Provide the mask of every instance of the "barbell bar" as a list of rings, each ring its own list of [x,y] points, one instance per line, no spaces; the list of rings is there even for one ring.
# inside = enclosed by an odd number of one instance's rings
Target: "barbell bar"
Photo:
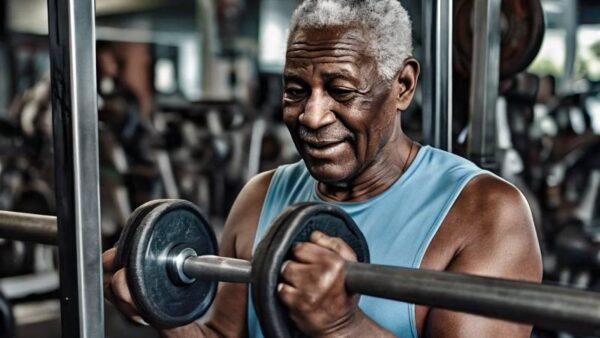
[[[0,238],[29,242],[33,242],[42,244],[57,245],[58,239],[57,221],[55,216],[50,216],[24,213],[7,211],[0,211]]]
[[[542,328],[562,331],[585,335],[600,335],[600,295],[596,293],[563,287],[429,270],[405,268],[368,264],[368,250],[360,262],[348,262],[346,271],[345,286],[350,293],[354,293],[470,313],[517,322],[532,324]],[[268,303],[278,304],[276,288],[282,263],[289,258],[287,253],[295,242],[306,240],[313,230],[319,230],[335,237],[336,232],[319,224],[324,223],[334,224],[329,228],[338,229],[342,223],[353,231],[358,228],[345,213],[337,207],[321,204],[302,204],[289,208],[276,219],[265,237],[257,247],[254,260],[250,261],[216,256],[212,254],[199,255],[185,243],[170,243],[165,255],[151,255],[156,262],[162,262],[170,279],[182,289],[199,281],[248,283],[252,285],[252,296],[265,336],[292,337],[294,328],[290,326],[284,311],[276,311],[267,315],[260,312],[271,308]],[[54,217],[0,211],[0,237],[51,244],[56,244],[56,221]],[[138,245],[140,250],[151,250],[134,235],[133,246]],[[155,224],[162,214],[144,217]],[[362,249],[360,244],[352,246],[359,257]],[[357,238],[349,238],[348,242],[364,239],[360,233]],[[132,256],[141,251],[130,251]],[[189,322],[198,318],[188,318]]]
[[[515,281],[464,275],[455,273],[348,262],[345,283],[348,292],[465,312],[512,321],[533,324],[542,328],[566,331],[577,334],[600,334],[600,296],[594,293],[568,288]],[[243,260],[211,256],[189,256],[184,262],[181,270],[186,276],[228,282],[251,283],[251,263]]]

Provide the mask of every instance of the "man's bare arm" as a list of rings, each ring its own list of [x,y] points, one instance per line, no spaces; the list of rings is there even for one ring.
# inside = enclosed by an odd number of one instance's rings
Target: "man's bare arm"
[[[272,171],[258,175],[249,182],[239,194],[229,214],[221,242],[220,256],[251,260],[253,243],[263,204],[273,173]],[[248,294],[247,284],[231,283],[220,283],[214,306],[214,311],[210,319],[205,325],[205,331],[216,332],[218,337],[247,337],[246,327]]]
[[[238,196],[228,216],[220,246],[220,255],[224,256],[250,260],[252,253],[252,246],[263,202],[271,180],[273,172],[267,172],[257,176],[247,183]],[[247,289],[246,284],[220,283],[211,318],[206,324],[201,325],[194,323],[183,327],[160,331],[160,335],[165,338],[238,337],[246,336],[246,323]],[[105,293],[108,299],[120,309],[126,316],[133,317],[137,315],[126,281],[124,270],[120,270],[113,275],[109,282],[105,283]],[[103,256],[105,267],[110,267],[114,258],[114,249],[106,252]]]
[[[530,210],[525,199],[517,189],[500,179],[490,176],[484,176],[474,180],[465,190],[466,194],[460,198],[458,209],[460,224],[468,234],[461,249],[454,256],[446,270],[453,272],[537,282],[541,281],[542,273],[541,255]],[[530,337],[531,326],[517,324],[456,312],[431,308],[425,324],[425,336],[450,338],[457,337]]]

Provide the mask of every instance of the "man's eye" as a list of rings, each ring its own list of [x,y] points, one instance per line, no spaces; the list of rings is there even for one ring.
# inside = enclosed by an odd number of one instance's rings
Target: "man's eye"
[[[300,98],[305,94],[305,90],[301,88],[287,88],[285,91],[285,95],[291,99],[296,99]]]
[[[347,100],[353,98],[354,90],[348,88],[338,87],[334,87],[330,89],[329,88],[329,93],[335,98],[341,100]]]

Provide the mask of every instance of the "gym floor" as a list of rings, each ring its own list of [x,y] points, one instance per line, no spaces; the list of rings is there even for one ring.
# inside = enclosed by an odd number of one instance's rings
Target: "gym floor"
[[[18,321],[31,322],[29,323],[18,323],[17,328],[17,338],[30,338],[34,337],[55,338],[61,338],[60,321],[60,308],[58,300],[51,300],[16,307],[15,311],[17,316],[22,318]],[[136,338],[155,338],[159,337],[156,331],[150,328],[134,324],[127,320],[109,303],[105,303],[105,332],[106,338],[115,338],[119,337]],[[42,315],[47,319],[41,318]]]

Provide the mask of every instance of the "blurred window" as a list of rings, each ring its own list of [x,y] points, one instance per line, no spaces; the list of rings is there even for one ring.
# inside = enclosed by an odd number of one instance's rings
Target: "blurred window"
[[[545,16],[546,26],[546,30],[543,42],[539,53],[529,68],[530,72],[540,75],[551,75],[560,79],[565,75],[566,49],[566,34],[564,14],[565,10],[565,5],[562,0],[543,0],[542,4]]]
[[[600,81],[600,24],[596,25],[583,25],[578,28],[578,45],[577,49],[576,74],[578,78],[586,78],[592,81]]]
[[[261,71],[267,72],[282,73],[285,61],[285,53],[288,31],[289,22],[294,10],[300,1],[298,0],[261,0],[260,27],[259,39],[260,43],[259,64]]]
[[[164,94],[173,94],[177,88],[175,74],[175,65],[171,60],[167,59],[159,59],[155,65],[155,83],[154,85],[156,90]]]
[[[564,29],[547,29],[545,35],[540,52],[528,70],[539,75],[552,75],[558,78],[562,77],[564,75],[566,55],[562,51],[566,50],[565,33]]]

